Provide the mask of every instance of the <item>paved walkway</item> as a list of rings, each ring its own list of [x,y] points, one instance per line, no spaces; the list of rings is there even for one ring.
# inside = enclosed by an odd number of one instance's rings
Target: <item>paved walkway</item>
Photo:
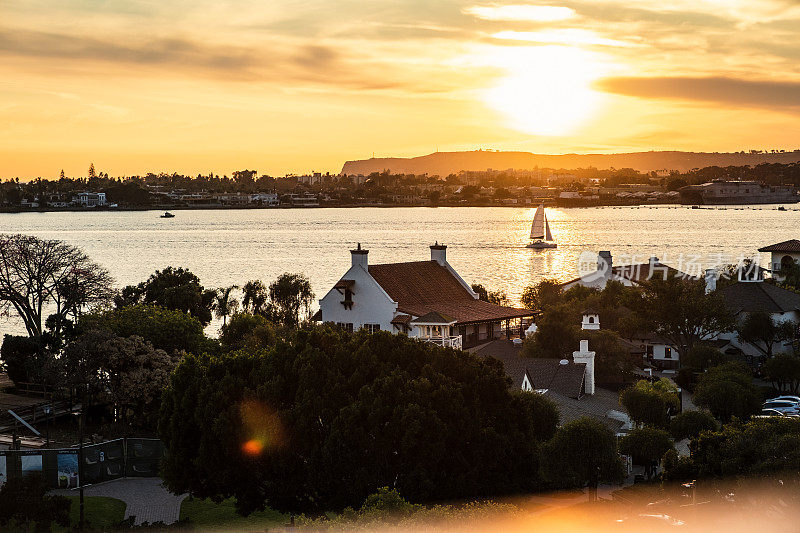
[[[140,525],[145,522],[152,523],[159,522],[169,525],[179,520],[181,502],[189,495],[175,495],[162,486],[162,480],[158,478],[121,478],[119,479],[85,487],[84,492],[85,496],[101,496],[119,499],[127,504],[124,518],[135,517],[134,525]],[[63,494],[73,496],[77,494],[77,489],[54,491]]]

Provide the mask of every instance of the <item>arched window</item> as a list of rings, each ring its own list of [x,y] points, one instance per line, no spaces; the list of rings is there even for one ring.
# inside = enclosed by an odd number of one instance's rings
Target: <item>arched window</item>
[[[790,269],[794,260],[791,256],[787,255],[786,255],[781,258],[781,270],[786,270]]]

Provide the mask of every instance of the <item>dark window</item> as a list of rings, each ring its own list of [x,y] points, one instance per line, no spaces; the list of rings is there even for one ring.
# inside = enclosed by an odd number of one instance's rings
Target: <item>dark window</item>
[[[348,332],[348,333],[352,333],[354,328],[353,327],[353,323],[344,323],[338,322],[340,323],[336,323],[337,327],[338,327]]]
[[[664,357],[668,359],[671,359],[672,357],[672,349],[669,347],[665,347],[665,353]]]
[[[364,329],[370,333],[375,333],[381,330],[380,324],[365,324],[364,323],[363,328]]]
[[[654,346],[652,345],[647,345],[646,348],[646,352],[647,356],[652,358],[654,355]]]
[[[345,309],[350,310],[352,309],[353,303],[352,295],[353,295],[352,291],[348,288],[346,288],[344,292],[344,300],[341,302]]]

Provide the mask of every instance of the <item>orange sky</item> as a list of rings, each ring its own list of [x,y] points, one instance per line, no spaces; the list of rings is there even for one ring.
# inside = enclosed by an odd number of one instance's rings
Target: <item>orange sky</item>
[[[415,156],[441,150],[485,148],[553,153],[669,149],[720,151],[800,147],[800,8],[799,0],[673,0],[530,2],[476,2],[449,0],[186,1],[10,0],[0,5],[0,177],[56,177],[62,167],[69,176],[84,176],[90,162],[112,176],[164,171],[226,174],[246,167],[277,176],[288,172],[339,171],[344,160],[380,156]]]

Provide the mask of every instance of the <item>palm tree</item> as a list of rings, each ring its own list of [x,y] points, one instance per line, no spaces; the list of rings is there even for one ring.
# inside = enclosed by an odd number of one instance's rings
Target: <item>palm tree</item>
[[[238,306],[238,300],[231,296],[232,291],[238,288],[237,284],[232,286],[219,288],[216,292],[214,307],[215,315],[219,318],[223,318],[223,326],[225,326],[227,316],[234,314]]]
[[[247,281],[242,290],[243,290],[242,303],[244,310],[253,314],[263,314],[268,300],[268,295],[266,286],[259,280]]]

